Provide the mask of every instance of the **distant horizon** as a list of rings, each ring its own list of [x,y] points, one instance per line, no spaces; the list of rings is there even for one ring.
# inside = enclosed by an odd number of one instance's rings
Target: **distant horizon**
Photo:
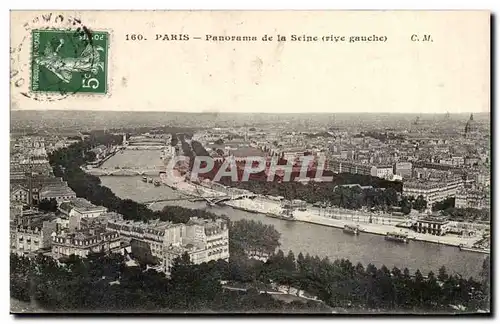
[[[258,114],[260,115],[265,114],[270,115],[275,114],[286,115],[284,114],[303,115],[312,115],[347,114],[377,114],[400,115],[446,115],[447,113],[450,115],[456,115],[473,114],[478,115],[487,114],[491,114],[491,111],[475,112],[473,111],[463,112],[390,112],[383,111],[349,112],[341,111],[343,112],[249,112],[227,111],[223,111],[219,112],[215,111],[198,112],[188,111],[172,111],[146,110],[142,111],[132,110],[106,110],[84,109],[11,109],[10,112],[82,112],[86,113],[93,112],[98,112],[121,113],[125,112],[132,113],[172,113],[195,114],[210,114],[214,115],[219,114]]]

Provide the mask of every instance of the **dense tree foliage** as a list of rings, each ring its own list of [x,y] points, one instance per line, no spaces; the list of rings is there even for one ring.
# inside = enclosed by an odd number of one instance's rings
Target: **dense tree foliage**
[[[193,140],[191,142],[191,146],[196,156],[210,156],[209,154],[200,142]]]
[[[192,265],[187,254],[175,260],[170,279],[155,271],[137,267],[126,267],[123,256],[116,254],[107,256],[102,254],[93,254],[84,259],[72,255],[61,264],[51,258],[40,255],[33,259],[12,254],[10,258],[11,268],[11,297],[26,302],[31,302],[50,311],[149,312],[161,313],[183,312],[297,312],[326,311],[328,308],[318,303],[285,303],[274,299],[268,295],[262,295],[257,292],[245,292],[223,289],[220,280],[230,278],[229,264],[224,261],[206,263],[199,265]]]
[[[489,310],[489,261],[485,260],[482,282],[451,275],[442,266],[437,276],[431,272],[425,277],[417,270],[413,276],[406,268],[402,271],[396,267],[391,270],[384,266],[378,268],[371,264],[365,268],[360,264],[354,265],[348,260],[330,260],[299,254],[296,259],[292,251],[286,255],[280,250],[265,263],[249,259],[237,254],[228,262],[220,260],[193,266],[187,254],[175,260],[169,279],[160,273],[140,267],[126,267],[123,256],[116,254],[111,255],[93,254],[84,260],[73,255],[61,264],[49,257],[40,255],[32,259],[11,254],[11,297],[24,301],[31,301],[49,310],[66,311],[120,311],[189,312],[226,311],[240,312],[251,311],[269,312],[326,310],[321,305],[309,303],[295,303],[287,304],[275,300],[265,294],[259,294],[258,290],[265,292],[272,291],[271,282],[287,287],[290,294],[292,287],[304,291],[306,295],[315,296],[331,307],[339,307],[349,311],[362,310],[428,312],[454,311],[450,306],[461,307],[466,311]],[[230,291],[234,285],[254,287],[243,292]],[[228,282],[224,287],[221,283],[221,279]]]
[[[319,203],[348,209],[373,208],[381,210],[388,210],[390,207],[399,205],[397,188],[391,186],[384,190],[378,188],[368,189],[362,189],[358,187],[341,187],[341,185],[353,183],[364,183],[363,181],[355,182],[353,181],[364,179],[358,175],[348,174],[340,174],[335,177],[333,182],[310,182],[306,184],[295,182],[269,182],[257,181],[233,182],[227,178],[222,178],[221,182],[226,185],[248,190],[258,194],[284,197],[289,200],[296,199],[300,199],[310,203]]]
[[[263,265],[261,272],[256,276],[262,280],[272,280],[286,286],[296,287],[318,297],[332,307],[358,307],[374,309],[393,310],[438,311],[449,310],[450,305],[460,305],[465,306],[467,310],[489,309],[489,297],[490,292],[486,285],[471,278],[465,279],[458,275],[448,275],[442,266],[438,279],[431,271],[425,278],[418,269],[413,276],[406,267],[403,271],[395,267],[391,270],[384,266],[378,268],[369,263],[365,269],[361,264],[354,265],[348,260],[343,259],[330,262],[327,258],[323,259],[306,255],[299,254],[296,260],[290,251],[286,257],[283,252],[279,251]],[[489,262],[485,261],[485,268],[489,267]]]
[[[455,204],[455,199],[453,196],[442,201],[437,202],[432,205],[432,210],[435,211],[444,210],[452,208],[454,208]]]
[[[39,211],[40,210],[48,212],[56,212],[57,210],[58,204],[56,200],[57,199],[51,198],[50,200],[46,199],[41,200],[38,204]]]
[[[419,195],[413,202],[413,208],[421,212],[423,212],[427,207],[427,202],[422,195]]]
[[[464,208],[456,208],[452,207],[441,211],[441,214],[447,216],[450,220],[459,221],[463,221],[472,222],[477,221],[490,222],[491,212],[489,209]]]
[[[231,223],[229,230],[230,238],[230,249],[231,253],[238,251],[242,251],[248,255],[253,256],[263,256],[270,255],[275,252],[276,248],[279,246],[280,234],[272,225],[263,224],[261,221],[247,220],[240,220]]]
[[[401,212],[406,215],[410,213],[412,208],[412,202],[406,196],[402,196],[401,199],[400,203],[399,201],[399,205],[401,208]]]

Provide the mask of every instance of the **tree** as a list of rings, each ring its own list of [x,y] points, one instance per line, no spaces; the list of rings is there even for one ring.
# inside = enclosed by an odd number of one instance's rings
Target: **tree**
[[[96,160],[96,156],[95,152],[91,151],[87,151],[86,153],[85,151],[85,160],[88,161],[94,161]]]
[[[455,199],[453,196],[442,201],[434,203],[432,207],[432,210],[435,211],[446,210],[452,208],[454,208],[455,204]]]
[[[50,212],[56,212],[58,207],[58,204],[55,198],[51,198],[50,200],[46,199],[42,199],[38,204],[38,208],[43,211]]]
[[[439,268],[438,275],[437,279],[442,282],[445,282],[448,278],[448,274],[447,274],[445,266],[441,266],[443,267]]]
[[[231,253],[238,251],[242,251],[249,255],[263,256],[272,254],[276,249],[279,246],[280,234],[272,225],[263,224],[261,221],[257,222],[253,220],[239,220],[241,221],[232,222],[229,229]]]
[[[176,135],[174,134],[172,134],[171,142],[170,144],[171,146],[175,146],[177,145],[179,141]]]
[[[422,295],[424,288],[424,280],[423,276],[420,271],[421,270],[417,270],[415,273],[414,278],[411,289],[412,289],[412,299],[414,304],[418,306],[421,306],[423,302],[423,295]]]
[[[297,270],[296,266],[294,253],[290,250],[288,253],[288,254],[285,259],[283,264],[284,270],[290,273],[292,273],[296,271]]]
[[[425,210],[427,207],[427,202],[422,195],[419,195],[413,204],[413,207],[417,210],[421,212]]]
[[[388,188],[383,192],[385,197],[385,201],[388,206],[397,206],[398,202],[398,195],[397,191],[394,188],[390,187],[392,188]]]
[[[412,204],[408,198],[404,196],[403,196],[400,202],[401,212],[406,215],[410,214],[412,206]]]
[[[483,261],[482,268],[480,273],[482,288],[483,299],[482,304],[483,307],[489,309],[490,307],[490,300],[491,290],[490,286],[491,286],[490,282],[491,278],[490,270],[491,266],[490,256],[488,255]]]

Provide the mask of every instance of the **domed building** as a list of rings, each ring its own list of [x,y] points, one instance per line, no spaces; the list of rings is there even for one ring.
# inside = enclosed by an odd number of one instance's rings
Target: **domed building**
[[[473,118],[473,114],[471,114],[469,119],[466,124],[464,133],[464,137],[467,138],[471,138],[476,136],[478,132],[478,127],[476,122]]]

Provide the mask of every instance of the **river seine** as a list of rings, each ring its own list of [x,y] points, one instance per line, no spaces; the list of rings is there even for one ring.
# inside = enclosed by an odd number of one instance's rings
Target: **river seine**
[[[226,206],[209,207],[203,202],[191,202],[187,200],[173,201],[153,204],[151,208],[157,210],[169,205],[176,205],[196,210],[207,209],[214,213],[227,215],[231,220],[250,219],[273,225],[281,234],[281,249],[286,253],[291,249],[296,255],[300,252],[318,256],[322,258],[327,257],[331,260],[346,258],[355,264],[360,261],[365,267],[370,262],[378,267],[384,264],[390,269],[395,266],[401,268],[407,267],[412,272],[418,269],[426,276],[430,270],[437,274],[438,269],[443,265],[447,268],[448,273],[457,273],[465,277],[478,277],[485,255],[480,253],[461,251],[458,248],[430,243],[413,241],[408,244],[403,244],[387,241],[382,236],[366,233],[362,233],[358,236],[347,235],[340,229],[313,224],[287,221],[268,217],[262,214],[256,214],[234,209]],[[150,183],[144,183],[141,177],[101,176],[102,185],[108,187],[119,197],[132,199],[138,202],[150,201],[158,199],[168,199],[183,198],[182,194],[165,186],[156,187]],[[112,167],[118,165],[128,165],[145,164],[156,165],[160,164],[159,151],[127,151],[123,154],[117,154],[106,162],[104,167]]]

